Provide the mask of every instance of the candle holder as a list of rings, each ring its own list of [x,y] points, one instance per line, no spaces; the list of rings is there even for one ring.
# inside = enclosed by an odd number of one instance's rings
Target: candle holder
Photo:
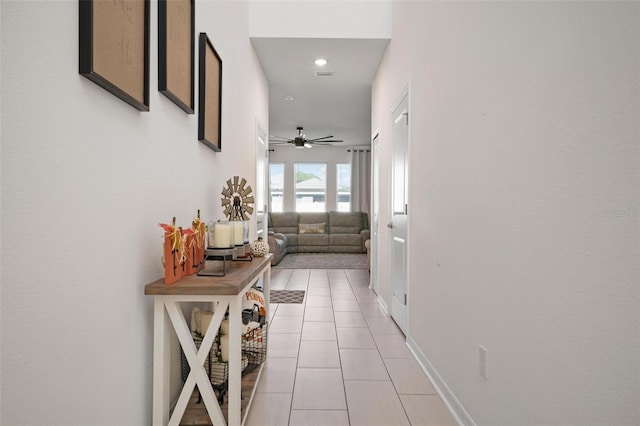
[[[249,221],[243,221],[243,242],[245,245],[249,243]]]
[[[198,276],[214,276],[221,277],[226,275],[227,266],[227,262],[232,262],[237,256],[236,249],[235,247],[227,248],[216,248],[210,247],[204,251],[205,257],[197,274]],[[216,269],[206,268],[205,264],[207,260],[221,262]],[[221,269],[218,267],[221,266]]]
[[[235,246],[244,246],[244,226],[243,221],[232,221],[230,222],[232,229],[232,241]]]
[[[212,248],[214,244],[214,235],[215,221],[214,223],[212,219],[211,221],[209,221],[206,228],[207,232],[207,248]]]
[[[234,248],[234,242],[232,225],[228,222],[215,222],[213,229],[213,242],[212,247],[225,249],[226,248]]]

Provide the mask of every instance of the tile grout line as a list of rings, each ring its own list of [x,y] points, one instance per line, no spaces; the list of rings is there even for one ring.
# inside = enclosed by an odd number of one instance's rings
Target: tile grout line
[[[302,338],[302,334],[304,327],[304,318],[306,311],[307,305],[307,299],[309,295],[308,290],[309,287],[310,273],[307,277],[307,281],[305,289],[305,296],[303,302],[302,323],[300,331],[300,338],[298,341],[298,348],[297,353],[295,371],[294,369],[293,385],[291,395],[291,399],[289,407],[289,414],[287,418],[287,426],[291,421],[291,417],[293,409],[293,405],[295,392],[299,361]]]
[[[364,319],[375,346],[386,372],[389,377],[389,380],[399,401],[401,407],[410,426],[411,424],[411,420],[401,399],[397,389],[396,385],[393,380],[391,375],[382,355],[378,344],[373,336],[372,329],[371,331],[369,322],[363,312],[360,300],[355,295],[357,304]],[[346,274],[349,281],[351,288],[353,286],[349,278],[348,274]],[[375,294],[375,290],[374,292],[369,285],[368,289]],[[376,297],[377,300],[377,294]]]
[[[334,328],[336,335],[336,344],[340,366],[340,372],[342,380],[343,389],[347,414],[347,419],[350,426],[351,422],[351,418],[347,396],[346,386],[343,369],[342,358],[338,339],[337,324],[335,316],[335,312],[333,306],[333,301],[332,292],[331,281],[329,278],[329,290],[331,301],[331,305],[334,322]],[[349,287],[351,288],[351,283],[349,283]],[[353,292],[353,289],[350,290]]]
[[[363,310],[363,306],[375,304],[365,293],[376,294],[370,287],[365,288],[365,276],[350,270],[311,270],[296,274],[290,273],[284,288],[290,285],[295,289],[302,289],[304,282],[305,298],[303,302],[301,327],[299,338],[297,342],[297,352],[293,376],[293,385],[291,389],[291,398],[288,407],[288,413],[282,412],[282,416],[287,418],[287,425],[293,425],[292,421],[304,419],[314,411],[343,411],[339,418],[346,420],[348,424],[352,424],[352,415],[357,415],[357,411],[351,412],[348,400],[342,355],[338,335],[338,328],[349,328],[350,322],[341,323],[344,327],[338,327],[338,323],[334,303],[334,297],[346,290],[350,291],[356,301],[357,311],[363,318],[366,329],[372,340],[374,349],[382,361],[388,379],[383,381],[391,381],[393,392],[399,401],[401,410],[408,424],[412,424],[406,407],[401,398],[398,387],[401,383],[396,383],[391,376],[389,368],[380,348],[385,346],[387,340],[379,342],[374,338],[374,333],[370,327],[371,320],[377,325],[375,312],[369,311],[374,316],[368,317]],[[304,324],[315,323],[313,315],[307,322],[306,317],[310,289],[328,288],[329,300],[332,318],[334,322],[333,330],[335,334],[335,339],[344,396],[346,410],[328,407],[324,408],[302,407],[297,409],[298,413],[294,419],[293,415],[294,398],[300,366]],[[280,304],[277,304],[272,315],[274,319],[277,317],[285,321],[288,316],[280,317]],[[379,330],[383,336],[395,334],[390,332],[386,327]],[[348,381],[365,382],[372,381],[377,382],[381,380],[370,380],[353,378]],[[308,367],[323,370],[336,370],[332,367]],[[406,395],[426,395],[421,393],[411,393]],[[357,346],[352,349],[369,349]],[[340,316],[344,321],[349,319]],[[302,413],[307,410],[310,414]],[[315,296],[324,296],[324,294],[319,294]],[[389,398],[393,393],[389,392]],[[284,392],[272,392],[276,393],[286,393]],[[358,294],[363,295],[358,298]],[[282,310],[281,314],[286,312]],[[349,346],[350,342],[345,344]]]

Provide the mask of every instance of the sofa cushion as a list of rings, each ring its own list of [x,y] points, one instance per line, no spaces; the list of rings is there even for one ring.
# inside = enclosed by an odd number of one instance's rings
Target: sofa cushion
[[[363,216],[361,212],[329,212],[329,228],[331,234],[359,234],[363,227]]]
[[[298,223],[305,224],[328,223],[328,214],[325,212],[303,212],[299,214],[299,219]]]
[[[294,247],[298,245],[298,235],[297,233],[295,234],[285,234],[287,238],[287,243],[289,247]]]
[[[308,224],[301,223],[297,226],[299,226],[299,234],[322,234],[326,233],[326,223],[322,223]]]
[[[329,236],[329,242],[331,246],[357,246],[360,250],[363,243],[362,238],[360,234],[333,234]]]
[[[277,213],[270,213],[269,217],[270,219],[270,228],[272,227],[275,232],[279,232],[285,234],[297,234],[298,232],[299,214],[295,212],[279,212]]]
[[[298,237],[298,246],[324,246],[329,247],[329,235],[325,234],[299,234]]]

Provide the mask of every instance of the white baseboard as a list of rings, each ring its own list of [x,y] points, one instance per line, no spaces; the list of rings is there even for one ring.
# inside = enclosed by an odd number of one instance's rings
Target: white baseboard
[[[457,423],[461,426],[476,426],[476,424],[453,393],[425,355],[420,349],[413,338],[407,336],[407,345],[426,374]]]
[[[377,297],[377,300],[378,304],[383,310],[386,316],[389,316],[389,312],[388,307],[384,301],[379,297]]]

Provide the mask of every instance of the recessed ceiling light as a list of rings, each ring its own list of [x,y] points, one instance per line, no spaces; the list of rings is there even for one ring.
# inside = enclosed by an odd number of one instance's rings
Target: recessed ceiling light
[[[320,59],[316,59],[314,63],[318,66],[325,66],[327,64],[327,60],[322,58],[318,58]]]
[[[293,101],[294,99],[294,97],[290,95],[286,95],[285,97],[284,95],[284,100],[287,101]]]

